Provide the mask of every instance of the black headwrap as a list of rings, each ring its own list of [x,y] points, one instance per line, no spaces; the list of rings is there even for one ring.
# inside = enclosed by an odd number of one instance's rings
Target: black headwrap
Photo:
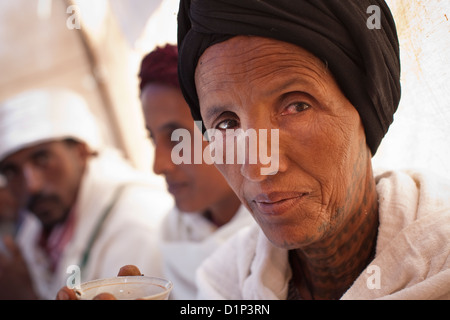
[[[178,18],[179,76],[182,91],[190,107],[194,120],[201,120],[199,103],[195,85],[195,71],[199,58],[207,48],[217,43],[225,41],[237,35],[252,35],[276,39],[300,46],[326,62],[342,91],[359,112],[365,129],[368,146],[374,154],[392,122],[400,100],[400,69],[399,44],[394,20],[388,7],[383,0],[181,0]],[[369,28],[367,22],[376,22],[372,5],[379,7],[381,28]]]

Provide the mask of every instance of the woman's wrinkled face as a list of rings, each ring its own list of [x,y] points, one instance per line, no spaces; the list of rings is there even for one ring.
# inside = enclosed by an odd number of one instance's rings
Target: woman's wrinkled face
[[[261,162],[254,164],[225,163],[216,165],[240,199],[249,209],[267,236],[275,245],[286,248],[297,248],[319,240],[336,231],[348,217],[347,213],[354,209],[361,178],[366,174],[368,152],[366,147],[364,130],[358,113],[342,93],[325,64],[310,53],[294,45],[274,40],[257,37],[239,36],[208,48],[201,57],[197,66],[195,78],[202,117],[207,129],[215,128],[223,133],[224,145],[226,138],[225,131],[233,129],[278,130],[279,136],[278,153],[279,161],[278,172],[273,175],[261,175]]]
[[[190,164],[175,164],[172,158],[172,151],[180,142],[172,139],[172,133],[178,129],[186,130],[191,138],[189,144],[191,150],[195,150],[194,131],[202,138],[200,130],[196,128],[188,106],[179,89],[157,84],[149,84],[143,89],[141,99],[146,125],[155,148],[155,154],[153,170],[156,174],[164,175],[167,184],[168,190],[174,197],[176,205],[180,210],[187,212],[200,212],[205,210],[233,193],[220,172],[213,166],[205,163],[195,164],[193,158]],[[207,142],[202,142],[201,150],[207,146]]]

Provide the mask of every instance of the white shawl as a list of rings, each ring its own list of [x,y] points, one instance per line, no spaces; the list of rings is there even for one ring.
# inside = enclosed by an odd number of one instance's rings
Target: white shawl
[[[195,299],[197,291],[195,283],[195,273],[200,264],[227,240],[241,229],[247,226],[255,223],[251,215],[242,205],[233,218],[226,224],[219,228],[215,226],[200,214],[196,213],[184,213],[175,208],[170,212],[163,222],[160,246],[162,254],[164,276],[169,279],[174,283],[174,288],[169,298],[178,300]]]
[[[342,299],[450,299],[450,183],[440,181],[436,178],[415,173],[387,172],[376,177],[379,200],[380,223],[375,258],[343,296]],[[287,250],[274,247],[257,226],[242,231],[202,265],[197,274],[200,299],[286,299],[291,273],[288,258]]]

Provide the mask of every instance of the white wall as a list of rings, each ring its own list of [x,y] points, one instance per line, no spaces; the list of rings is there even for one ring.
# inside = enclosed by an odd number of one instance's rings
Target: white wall
[[[396,20],[401,45],[402,79],[402,97],[399,109],[395,116],[394,122],[373,160],[374,166],[386,168],[419,168],[433,171],[443,176],[450,178],[450,71],[449,63],[450,59],[450,0],[423,0],[419,1],[401,0],[388,0],[389,4]]]

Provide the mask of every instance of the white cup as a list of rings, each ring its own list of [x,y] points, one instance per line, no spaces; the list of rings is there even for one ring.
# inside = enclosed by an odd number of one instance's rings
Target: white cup
[[[84,300],[91,300],[99,294],[104,293],[112,294],[117,300],[134,300],[138,299],[147,300],[168,300],[173,285],[171,281],[155,277],[139,276],[124,276],[118,277],[95,280],[81,284],[80,290],[75,289],[79,299]]]

